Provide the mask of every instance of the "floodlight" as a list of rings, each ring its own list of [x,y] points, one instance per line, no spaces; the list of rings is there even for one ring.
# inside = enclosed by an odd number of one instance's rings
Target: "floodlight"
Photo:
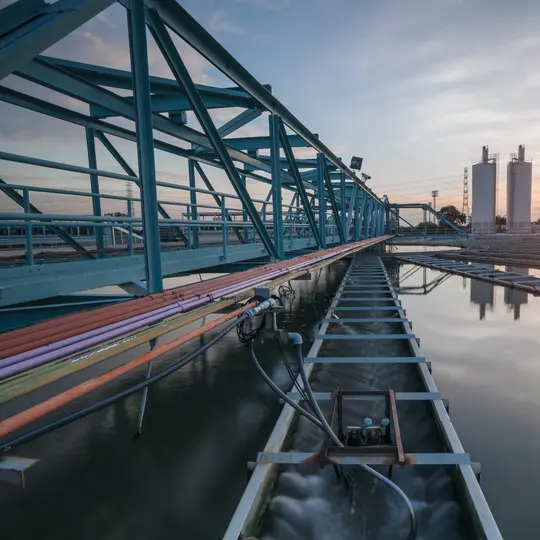
[[[363,158],[353,156],[351,160],[350,168],[356,170],[360,170],[362,166]]]

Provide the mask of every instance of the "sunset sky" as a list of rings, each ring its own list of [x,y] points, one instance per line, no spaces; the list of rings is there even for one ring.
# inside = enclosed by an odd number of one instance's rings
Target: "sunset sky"
[[[536,105],[540,89],[538,62],[540,55],[540,2],[527,0],[297,0],[185,0],[180,3],[231,52],[260,82],[272,84],[274,94],[347,163],[352,155],[364,156],[364,170],[373,177],[370,184],[379,195],[388,194],[394,202],[429,201],[432,188],[440,190],[439,204],[454,204],[461,208],[462,169],[480,158],[481,145],[488,144],[491,152],[500,154],[498,213],[505,214],[505,180],[507,156],[525,143],[527,156],[533,160],[533,220],[540,216],[540,146],[537,133],[540,122],[540,110]],[[86,165],[84,130],[0,102],[0,146],[5,151]],[[46,52],[50,55],[123,69],[130,68],[124,8],[116,4]],[[86,189],[88,181],[81,176],[2,162],[0,176],[6,181]],[[196,82],[226,86],[232,84],[183,43],[179,47]],[[22,90],[83,112],[89,110],[85,104],[41,89],[12,76],[1,83]],[[171,182],[187,182],[187,162],[157,153],[158,178]],[[150,43],[150,69],[153,75],[171,76],[155,45]],[[135,169],[137,160],[133,145],[120,142],[118,146]],[[243,134],[262,134],[268,128],[265,117],[244,130]],[[125,194],[122,182],[102,180],[103,191]],[[119,170],[115,163],[99,148],[100,167]],[[239,111],[215,113],[216,123],[221,124]],[[49,210],[59,211],[58,199],[42,201]],[[215,176],[219,189],[229,189],[226,178]],[[268,188],[258,185],[256,193],[264,197]],[[0,198],[2,210],[14,208]],[[0,1],[0,7],[12,2]]]

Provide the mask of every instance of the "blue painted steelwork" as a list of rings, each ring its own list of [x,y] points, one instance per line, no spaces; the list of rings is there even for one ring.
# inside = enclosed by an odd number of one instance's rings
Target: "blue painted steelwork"
[[[0,11],[0,81],[10,73],[88,105],[88,113],[55,104],[0,85],[0,101],[85,128],[88,167],[0,151],[0,159],[25,165],[66,171],[89,176],[90,192],[29,186],[24,182],[0,183],[0,195],[7,195],[21,207],[20,213],[0,216],[0,245],[14,250],[16,257],[2,260],[0,305],[9,305],[107,285],[119,285],[137,293],[161,291],[164,276],[200,269],[285,258],[302,252],[383,234],[385,205],[321,140],[317,134],[310,131],[272,94],[271,86],[259,83],[174,0],[120,0],[127,13],[131,70],[127,71],[44,56],[45,50],[115,2],[111,0],[61,0],[51,5],[35,0],[21,0]],[[176,34],[224,73],[232,82],[228,88],[194,84],[168,32]],[[31,201],[43,194],[91,198],[92,213],[76,215],[68,212],[43,214]],[[188,172],[185,182],[173,183],[158,179],[154,154],[157,150],[185,160]],[[148,26],[175,78],[149,76],[146,31]],[[253,137],[230,137],[233,133],[261,116],[269,114],[268,133]],[[103,179],[133,183],[141,193],[128,197],[103,193]],[[202,165],[225,171],[233,191],[217,191]],[[124,173],[98,167],[96,138],[120,166]],[[236,107],[245,109],[218,127],[211,120],[208,109]],[[138,173],[129,165],[130,157],[114,145],[115,137],[127,141],[138,154]],[[269,184],[268,199],[256,199],[250,192],[252,181]],[[59,240],[46,241],[45,254],[35,251],[43,235],[36,234],[36,229],[53,232]],[[120,217],[103,215],[104,201],[121,205]],[[295,147],[313,148],[313,157],[297,159],[292,152]],[[195,112],[203,131],[190,127],[187,111]],[[108,119],[126,119],[135,123],[135,129],[130,129]],[[157,198],[160,187],[176,195]],[[135,216],[133,204],[141,204],[142,215]],[[62,258],[54,251],[57,242]],[[123,89],[121,95],[108,89]],[[167,141],[158,138],[165,133]]]
[[[137,125],[137,153],[142,186],[141,190],[143,221],[143,231],[145,243],[146,275],[147,288],[149,293],[162,291],[163,281],[160,241],[157,206],[157,193],[154,148],[152,130],[152,109],[150,95],[148,58],[146,38],[145,11],[143,2],[136,0],[132,0],[128,12],[128,22],[130,53],[133,78]]]
[[[87,128],[86,130],[87,153],[88,153],[89,168],[98,170],[94,133],[94,128]],[[101,228],[95,228],[96,248],[101,256],[105,246],[104,242],[103,229]],[[99,195],[99,182],[97,174],[91,172],[90,177],[90,184],[92,193]],[[99,196],[92,198],[93,216],[102,216],[101,205],[101,200]],[[30,249],[31,243],[27,241],[27,245]]]
[[[284,257],[284,238],[282,208],[282,190],[281,179],[280,148],[279,125],[279,117],[270,113],[269,122],[271,145],[270,143],[272,166],[272,195],[273,217],[274,239],[278,258],[281,259]]]

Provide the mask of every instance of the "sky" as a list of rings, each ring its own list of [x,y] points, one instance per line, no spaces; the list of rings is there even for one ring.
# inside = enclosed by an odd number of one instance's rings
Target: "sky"
[[[540,33],[540,2],[533,0],[277,0],[186,0],[179,2],[261,82],[271,84],[274,95],[348,164],[352,155],[361,156],[373,190],[398,202],[427,202],[433,189],[440,190],[437,205],[454,204],[461,209],[463,169],[473,163],[480,158],[482,145],[489,145],[490,153],[499,154],[498,213],[505,214],[506,160],[522,143],[533,162],[533,219],[540,217],[540,143],[537,134],[540,123],[540,110],[536,105],[540,87]],[[86,165],[84,130],[0,102],[0,147],[5,151]],[[124,69],[130,68],[124,8],[116,4],[47,51],[48,55]],[[79,175],[2,162],[0,176],[9,182],[86,189],[89,181]],[[175,40],[195,82],[231,87],[231,82],[181,41]],[[11,76],[0,83],[86,113],[87,105]],[[159,180],[184,184],[188,181],[186,160],[155,153]],[[149,62],[152,75],[172,76],[154,44],[149,42]],[[234,135],[266,134],[268,127],[266,118],[261,118]],[[134,145],[120,141],[117,146],[136,170],[136,155]],[[102,191],[125,194],[123,182],[102,180]],[[98,147],[99,166],[120,172],[112,159]],[[221,124],[239,112],[221,110],[212,114],[216,124]],[[226,177],[212,173],[218,189],[232,191]],[[39,201],[56,212],[62,196]],[[252,187],[255,195],[264,198],[268,188],[258,184]],[[1,198],[0,209],[14,209]],[[303,148],[296,155],[304,157],[309,153]],[[0,7],[10,2],[0,0]]]

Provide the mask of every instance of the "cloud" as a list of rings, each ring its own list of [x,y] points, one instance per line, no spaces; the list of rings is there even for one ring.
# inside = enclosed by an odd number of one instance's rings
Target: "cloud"
[[[246,34],[246,30],[242,27],[237,25],[230,20],[227,16],[225,10],[220,9],[211,13],[209,23],[209,27],[210,31],[228,33],[226,34],[241,35]]]

